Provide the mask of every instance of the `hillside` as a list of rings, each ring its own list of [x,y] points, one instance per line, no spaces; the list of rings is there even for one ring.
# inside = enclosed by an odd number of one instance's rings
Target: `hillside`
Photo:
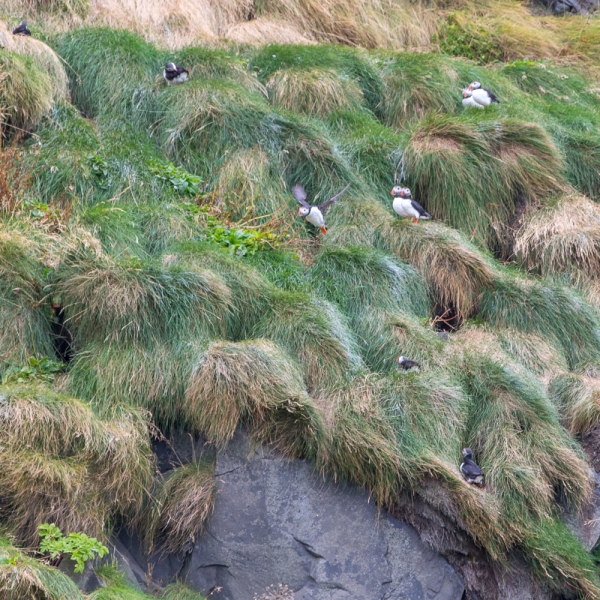
[[[0,5],[0,127],[2,133],[0,255],[0,599],[83,599],[68,577],[37,560],[38,525],[47,522],[106,541],[124,524],[150,547],[159,543],[175,554],[202,528],[214,502],[214,462],[200,455],[165,478],[157,474],[153,443],[179,433],[203,436],[216,448],[224,448],[242,423],[256,444],[270,445],[285,457],[307,459],[323,477],[364,487],[382,509],[412,525],[463,577],[467,598],[507,598],[499,582],[510,572],[526,573],[543,598],[600,598],[597,562],[564,522],[591,502],[600,415],[600,18],[592,15],[559,15],[516,0],[424,3],[405,0],[241,1],[30,0],[26,3],[3,0]],[[350,190],[328,211],[326,236],[301,219],[290,188],[302,182],[311,203],[322,202],[350,183]],[[393,213],[390,191],[396,183],[407,186],[434,219],[414,225]],[[150,598],[127,587],[115,569],[103,567],[105,584],[89,600]],[[478,80],[501,100],[484,110],[462,108],[461,89]],[[466,484],[458,470],[463,447],[470,447],[486,478],[484,491]],[[161,73],[168,59],[189,69],[189,83],[167,87]],[[402,354],[420,362],[420,371],[400,372],[394,359]],[[163,591],[166,599],[199,597],[177,584]],[[32,37],[11,36],[21,17],[29,21]]]

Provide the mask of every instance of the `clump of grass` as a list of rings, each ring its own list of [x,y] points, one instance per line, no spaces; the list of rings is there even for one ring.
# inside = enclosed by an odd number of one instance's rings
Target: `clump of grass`
[[[345,81],[356,86],[363,93],[359,95],[356,87],[352,90],[353,97],[346,100],[352,102],[351,106],[358,107],[362,102],[362,96],[372,111],[376,111],[382,96],[382,80],[376,65],[367,53],[361,50],[329,45],[312,46],[308,45],[275,44],[267,46],[253,56],[249,65],[251,69],[256,71],[259,79],[268,86],[268,81],[280,81],[282,76],[276,74],[280,72],[298,78],[298,85],[302,74],[311,81],[310,73],[325,74],[330,85],[336,85],[338,81]]]
[[[283,348],[302,365],[304,376],[310,389],[321,388],[332,382],[343,380],[352,372],[361,367],[361,360],[357,352],[356,343],[342,314],[333,307],[330,303],[316,299],[301,293],[284,292],[276,291],[271,295],[270,304],[262,319],[254,326],[253,337],[263,337],[271,339]]]
[[[43,267],[36,258],[39,248],[35,240],[27,239],[17,231],[5,228],[0,231],[0,374],[3,374],[9,365],[24,365],[30,356],[54,356],[49,307],[44,304],[43,275]]]
[[[103,116],[125,122],[129,119],[139,123],[153,123],[158,116],[157,112],[156,95],[153,90],[154,76],[160,74],[163,67],[160,54],[153,46],[147,43],[140,37],[123,29],[95,28],[87,27],[73,30],[61,36],[56,42],[56,49],[71,67],[69,71],[73,102],[89,117]],[[127,77],[123,77],[123,67],[126,63],[128,73]]]
[[[528,269],[534,269],[544,276],[564,274],[572,276],[573,281],[600,277],[600,211],[597,204],[580,195],[570,193],[562,196],[554,203],[525,216],[524,221],[516,235],[515,252],[521,263]]]
[[[382,57],[383,66],[384,98],[382,105],[383,122],[389,127],[401,128],[433,111],[441,111],[452,114],[459,106],[460,96],[456,92],[461,88],[457,81],[458,75],[451,62],[439,55],[411,53],[402,53]]]
[[[149,541],[160,548],[161,552],[168,554],[178,554],[193,547],[197,536],[202,534],[205,522],[213,509],[215,497],[215,483],[214,464],[199,460],[195,460],[169,472],[163,481],[159,483],[159,488],[154,498],[155,505],[150,512],[145,533]]]
[[[88,406],[77,400],[56,393],[45,387],[23,386],[5,386],[0,391],[3,425],[0,440],[5,456],[0,473],[4,501],[1,512],[10,521],[12,531],[24,542],[34,543],[37,539],[37,526],[45,522],[55,523],[64,531],[81,531],[96,537],[103,537],[107,519],[121,515],[135,517],[141,508],[153,468],[146,419],[142,413],[114,406],[101,420]]]
[[[161,598],[164,600],[204,600],[203,596],[197,592],[191,589],[182,583],[174,583],[166,586],[162,593]]]
[[[427,282],[431,297],[442,315],[448,309],[461,321],[474,313],[484,290],[490,288],[495,278],[495,268],[490,258],[464,239],[459,233],[442,225],[433,223],[420,227],[414,227],[399,220],[387,222],[378,235],[378,245],[412,264]]]
[[[443,220],[471,237],[486,244],[490,249],[502,251],[505,255],[510,254],[511,238],[510,226],[515,212],[517,199],[522,202],[537,203],[548,193],[553,191],[557,184],[556,174],[560,168],[558,151],[545,131],[537,125],[509,119],[500,121],[475,120],[470,117],[453,118],[445,116],[436,116],[421,121],[413,131],[403,156],[408,183],[414,195],[435,218]],[[445,173],[443,179],[438,176],[439,172]]]
[[[1,50],[0,55],[0,126],[4,137],[20,137],[37,126],[44,115],[50,111],[54,97],[52,83],[49,75],[45,72],[28,56]]]
[[[574,435],[583,435],[600,422],[600,381],[595,377],[572,373],[564,373],[553,378],[549,386],[549,394],[552,399],[559,409],[565,427]]]
[[[177,332],[201,334],[222,329],[229,307],[230,294],[227,287],[217,275],[208,271],[201,272],[185,270],[177,266],[165,266],[156,262],[144,262],[137,258],[116,259],[108,255],[95,256],[84,249],[64,258],[56,274],[52,289],[54,294],[60,297],[70,323],[80,344],[93,339],[108,341],[135,341],[144,344],[167,338]]]
[[[83,596],[75,584],[68,576],[57,569],[28,556],[21,550],[14,546],[11,540],[3,535],[0,539],[0,595],[7,600],[22,600],[26,598],[33,598],[41,600],[62,600],[66,598],[70,600],[83,600]]]
[[[592,363],[597,359],[600,348],[600,341],[595,324],[595,316],[590,307],[571,289],[547,282],[532,282],[510,275],[506,275],[497,279],[492,287],[485,289],[480,302],[480,315],[491,325],[496,328],[510,327],[522,332],[540,335],[559,345],[564,353],[571,368]]]
[[[350,79],[344,78],[335,71],[330,69],[314,69],[308,70],[290,69],[276,71],[266,82],[266,87],[271,103],[279,108],[323,118],[338,110],[361,110],[363,103],[363,93],[357,83]]]
[[[241,421],[249,424],[253,434],[260,440],[272,443],[286,456],[314,456],[316,444],[323,437],[323,427],[320,416],[305,390],[301,375],[296,365],[272,343],[265,340],[254,340],[246,342],[213,342],[204,354],[200,356],[189,383],[186,393],[186,409],[196,429],[205,433],[210,440],[221,445],[228,443]]]
[[[103,413],[123,401],[149,410],[155,423],[165,431],[186,427],[185,393],[187,384],[198,356],[205,350],[207,342],[200,340],[181,341],[177,343],[154,343],[150,349],[133,344],[107,344],[97,342],[84,347],[75,355],[66,384],[70,393],[90,401],[96,409]]]

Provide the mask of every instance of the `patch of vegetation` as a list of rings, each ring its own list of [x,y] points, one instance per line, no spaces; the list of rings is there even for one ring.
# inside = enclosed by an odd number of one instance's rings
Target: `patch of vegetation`
[[[2,378],[2,384],[11,383],[30,383],[38,381],[43,382],[53,382],[57,374],[63,372],[65,368],[65,364],[47,357],[29,357],[26,366],[11,366],[6,369]]]
[[[108,549],[95,538],[91,538],[83,533],[72,532],[65,537],[56,525],[45,523],[38,526],[38,532],[41,538],[40,545],[40,552],[49,554],[51,559],[58,563],[65,555],[75,562],[74,573],[83,573],[86,562],[97,557],[101,558],[108,553]]]
[[[163,163],[153,160],[149,166],[150,170],[157,178],[170,184],[178,193],[194,197],[198,195],[202,181],[200,177],[191,174],[179,167],[177,167],[171,163]]]

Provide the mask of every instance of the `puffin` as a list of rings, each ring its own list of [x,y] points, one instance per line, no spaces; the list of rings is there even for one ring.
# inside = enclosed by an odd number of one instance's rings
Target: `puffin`
[[[462,453],[464,460],[460,466],[460,470],[467,483],[472,484],[478,487],[484,487],[484,477],[480,468],[473,460],[472,450],[469,448],[463,448]]]
[[[481,87],[481,83],[477,81],[474,81],[464,90],[471,93],[470,96],[475,105],[482,107],[486,107],[493,103],[499,104],[500,102],[494,93]],[[465,96],[465,92],[463,92],[463,105],[466,98]]]
[[[20,35],[31,36],[31,31],[27,28],[27,24],[25,21],[21,21],[21,22],[12,32],[13,35]]]
[[[311,206],[306,202],[307,194],[302,185],[296,184],[292,190],[292,194],[301,207],[298,212],[298,216],[304,217],[310,223],[319,229],[323,234],[327,234],[327,228],[325,223],[324,216],[328,208],[338,200],[349,188],[349,183],[342,191],[320,204],[315,206]]]
[[[175,85],[183,83],[187,81],[189,76],[189,72],[184,68],[176,65],[172,62],[168,62],[165,67],[163,72],[163,76],[166,81],[168,85]]]
[[[398,356],[396,360],[399,368],[407,371],[413,368],[420,368],[421,364],[415,361],[410,360],[406,357],[402,356]]]
[[[482,109],[486,107],[480,104],[479,104],[473,99],[472,95],[472,91],[467,88],[463,89],[463,98],[462,103],[464,108],[470,107],[474,107]]]
[[[411,190],[409,188],[398,186],[394,186],[390,193],[394,197],[393,204],[394,211],[401,217],[412,217],[412,224],[417,224],[420,218],[425,219],[432,219],[431,215],[424,210],[423,207],[412,198]]]

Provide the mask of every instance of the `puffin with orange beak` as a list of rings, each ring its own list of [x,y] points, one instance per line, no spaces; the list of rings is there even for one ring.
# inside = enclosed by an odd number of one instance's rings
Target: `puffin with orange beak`
[[[421,218],[424,219],[432,219],[431,215],[424,210],[423,207],[412,198],[411,190],[409,188],[398,186],[394,186],[390,193],[394,197],[393,204],[393,209],[399,216],[412,218],[412,223],[417,224]]]
[[[460,472],[468,483],[481,488],[484,487],[484,476],[479,466],[474,462],[472,450],[469,448],[463,448],[462,453],[464,459],[459,468]]]
[[[463,106],[474,106],[480,108],[484,108],[493,103],[497,104],[501,103],[494,93],[481,87],[481,83],[477,81],[473,81],[463,92]]]
[[[306,202],[307,194],[302,185],[295,185],[292,190],[292,194],[301,207],[298,212],[298,216],[304,217],[310,223],[319,229],[324,234],[328,233],[324,217],[327,210],[332,205],[349,189],[350,185],[349,183],[342,191],[320,204],[315,206],[310,205]]]
[[[167,62],[163,72],[163,76],[168,85],[177,85],[188,81],[189,75],[189,71],[183,67],[175,65],[173,62]]]

